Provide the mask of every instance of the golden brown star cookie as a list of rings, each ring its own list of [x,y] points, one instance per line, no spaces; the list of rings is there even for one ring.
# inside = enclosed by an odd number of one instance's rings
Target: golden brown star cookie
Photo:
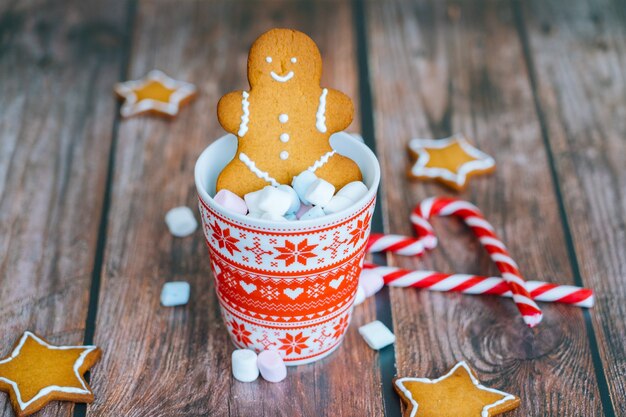
[[[0,390],[8,392],[10,397],[10,401],[18,417],[27,416],[39,410],[50,401],[56,400],[78,402],[92,402],[94,398],[93,394],[83,376],[98,360],[101,355],[101,350],[95,346],[55,346],[27,330],[20,338],[10,355],[0,360]]]
[[[409,152],[417,159],[409,172],[409,176],[418,179],[434,179],[458,191],[462,191],[471,177],[478,175],[490,173],[495,170],[495,162],[493,158],[471,145],[464,135],[457,134],[448,138],[442,139],[412,139],[409,143]]]
[[[459,362],[445,375],[436,379],[404,377],[394,379],[394,388],[406,406],[404,417],[492,417],[517,408],[521,400],[516,396],[481,385],[473,372],[465,362]]]
[[[119,98],[124,100],[121,109],[121,114],[124,118],[147,113],[163,116],[171,118],[177,115],[181,107],[190,101],[195,97],[197,91],[195,86],[191,84],[173,79],[162,72],[158,70],[152,70],[143,78],[138,80],[134,80],[118,83],[115,87],[115,91]]]

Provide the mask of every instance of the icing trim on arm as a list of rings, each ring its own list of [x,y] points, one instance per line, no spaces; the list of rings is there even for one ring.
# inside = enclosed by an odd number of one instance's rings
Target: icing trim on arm
[[[248,168],[251,171],[260,178],[268,182],[273,186],[276,187],[280,185],[278,182],[265,171],[263,171],[256,167],[255,162],[250,159],[245,153],[241,152],[239,156],[240,161],[244,163]]]
[[[322,133],[326,133],[327,129],[325,122],[326,122],[325,114],[326,106],[326,98],[328,91],[325,87],[320,96],[318,109],[316,115],[316,129]]]
[[[248,129],[249,115],[250,115],[249,108],[249,103],[248,99],[249,95],[247,91],[243,91],[242,94],[243,95],[242,102],[242,107],[243,113],[241,117],[241,121],[238,133],[238,137],[242,137],[247,133]]]
[[[328,161],[336,152],[337,151],[333,150],[328,152],[321,157],[310,167],[307,170],[314,173],[315,171],[325,165]]]

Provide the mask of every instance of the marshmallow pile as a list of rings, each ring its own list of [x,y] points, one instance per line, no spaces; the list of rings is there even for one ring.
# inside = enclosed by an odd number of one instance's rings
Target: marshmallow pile
[[[260,373],[265,380],[271,382],[279,382],[285,379],[287,374],[286,366],[282,358],[278,352],[273,350],[269,350],[263,351],[257,355],[254,351],[246,349],[237,349],[232,354],[232,371],[234,378],[242,382],[251,382],[257,379]]]
[[[291,185],[267,186],[260,190],[246,194],[243,199],[227,189],[222,189],[214,196],[214,200],[228,210],[251,217],[276,221],[307,220],[338,212],[347,208],[362,198],[368,191],[367,187],[363,182],[355,181],[347,184],[337,192],[332,184],[318,177],[312,172],[307,170],[294,177]]]

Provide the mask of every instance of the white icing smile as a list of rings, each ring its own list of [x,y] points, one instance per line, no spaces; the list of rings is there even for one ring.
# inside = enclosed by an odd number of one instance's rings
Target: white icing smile
[[[277,74],[273,71],[271,71],[270,74],[273,79],[279,82],[285,82],[289,80],[294,76],[294,72],[293,71],[289,71],[286,75],[282,76],[281,76]]]

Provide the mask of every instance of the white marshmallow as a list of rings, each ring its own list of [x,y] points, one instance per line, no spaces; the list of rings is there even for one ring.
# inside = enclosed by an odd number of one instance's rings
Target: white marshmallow
[[[336,195],[331,198],[328,204],[326,204],[323,208],[326,214],[330,214],[338,212],[343,210],[347,208],[354,203],[353,200],[343,196]]]
[[[191,209],[185,206],[181,206],[172,209],[167,212],[165,217],[165,221],[170,232],[170,233],[176,237],[185,237],[191,235],[197,228],[198,224]]]
[[[383,288],[384,284],[384,279],[382,275],[372,270],[363,269],[359,278],[359,286],[364,290],[366,298],[375,294]]]
[[[234,378],[242,382],[251,382],[257,379],[259,375],[259,370],[257,364],[257,355],[254,351],[247,349],[238,349],[233,352],[231,357],[232,363],[232,371]]]
[[[296,213],[299,209],[301,204],[300,201],[299,197],[297,193],[293,188],[288,185],[281,184],[277,188],[290,194],[291,202],[291,203],[287,211],[287,213]]]
[[[324,206],[329,203],[333,196],[335,192],[335,187],[330,183],[322,179],[316,179],[307,189],[305,196],[306,200],[312,204],[318,206]]]
[[[367,298],[363,289],[360,285],[357,288],[357,290],[353,304],[355,306],[362,304],[365,300]]]
[[[254,212],[258,212],[263,211],[258,207],[260,197],[263,191],[264,190],[259,190],[257,191],[251,192],[244,195],[244,200],[247,206],[250,213]]]
[[[215,202],[219,204],[228,210],[241,214],[245,215],[248,210],[245,202],[242,198],[230,191],[226,189],[222,189],[213,197]]]
[[[314,206],[303,214],[300,218],[300,220],[308,220],[318,218],[324,216],[325,214],[324,210],[319,206]]]
[[[362,198],[367,193],[368,189],[364,183],[360,181],[354,181],[347,184],[338,191],[336,195],[339,196],[345,197],[355,202]]]
[[[247,214],[248,217],[260,219],[263,215],[264,213],[260,211],[252,211]]]
[[[370,347],[375,350],[379,350],[395,342],[395,335],[380,321],[376,320],[363,326],[359,327],[358,331]]]
[[[282,358],[278,352],[271,350],[267,350],[258,354],[257,365],[263,378],[267,381],[272,382],[279,382],[285,379],[287,374],[286,366]]]
[[[260,216],[259,218],[272,221],[280,221],[278,222],[286,221],[286,218],[278,214],[266,212],[263,212]]]
[[[166,307],[170,307],[183,305],[188,303],[190,296],[190,283],[183,281],[175,281],[171,282],[164,283],[160,297],[161,304]]]
[[[292,179],[292,186],[298,195],[303,204],[309,204],[305,197],[305,194],[308,188],[318,177],[312,172],[306,170],[301,173]]]
[[[261,211],[281,216],[285,214],[291,205],[291,197],[290,193],[272,186],[266,186],[261,191],[261,193],[257,201],[258,209]]]
[[[295,213],[288,213],[283,217],[287,220],[292,221],[297,220],[297,217]]]

